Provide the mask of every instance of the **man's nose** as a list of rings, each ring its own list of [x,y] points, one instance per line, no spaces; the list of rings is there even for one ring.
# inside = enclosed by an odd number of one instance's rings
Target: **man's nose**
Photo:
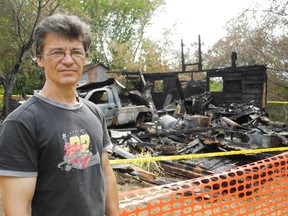
[[[67,62],[74,62],[74,60],[70,52],[65,52],[64,59],[63,57],[62,61]]]

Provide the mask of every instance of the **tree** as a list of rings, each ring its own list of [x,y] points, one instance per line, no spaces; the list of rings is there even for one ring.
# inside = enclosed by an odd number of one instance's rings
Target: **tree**
[[[94,43],[92,47],[92,51],[90,55],[91,61],[96,62],[100,62],[105,64],[112,69],[123,70],[131,69],[137,60],[141,51],[145,30],[149,23],[156,9],[164,3],[164,0],[127,0],[123,1],[117,0],[106,0],[98,1],[87,0],[83,1],[83,10],[88,13],[90,18],[90,22],[94,33]]]
[[[210,67],[224,67],[231,66],[230,58],[232,51],[236,51],[238,55],[237,58],[237,64],[242,65],[265,64],[268,68],[267,72],[268,76],[268,100],[288,100],[288,90],[287,86],[288,82],[288,52],[286,48],[288,41],[287,32],[288,34],[288,12],[288,5],[287,1],[281,0],[268,0],[257,3],[249,9],[245,10],[242,14],[229,21],[226,25],[227,36],[221,39],[206,53],[204,58]],[[277,111],[277,115],[282,112]]]
[[[239,65],[264,64],[268,64],[270,66],[274,66],[279,55],[275,56],[277,54],[276,50],[282,49],[278,42],[282,40],[281,38],[286,37],[287,30],[287,26],[284,21],[285,16],[287,21],[287,15],[284,8],[287,10],[287,2],[280,0],[277,1],[273,0],[267,0],[264,5],[262,0],[259,4],[255,3],[254,7],[246,10],[236,17],[227,22],[226,27],[227,36],[219,40],[207,53],[205,57],[209,62],[209,66],[215,67],[216,66],[230,66],[230,56],[233,50],[238,53],[238,57],[237,61]]]
[[[4,88],[4,104],[2,114],[3,116],[7,116],[10,111],[9,106],[9,102],[15,83],[17,74],[18,74],[33,44],[32,37],[34,30],[36,26],[43,16],[51,15],[60,5],[60,1],[52,0],[31,0],[23,1],[3,0],[0,7],[0,33],[1,31],[0,40],[1,48],[0,55],[1,59],[0,72],[0,83]]]

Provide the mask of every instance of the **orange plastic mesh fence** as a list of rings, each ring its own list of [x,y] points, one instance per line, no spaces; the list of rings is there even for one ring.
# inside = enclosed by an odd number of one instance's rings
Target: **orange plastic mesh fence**
[[[217,174],[201,177],[196,179],[159,186],[121,193],[119,194],[121,215],[137,216],[156,215],[168,216],[173,215],[193,215],[197,216],[220,215],[243,215],[247,216],[266,215],[272,216],[275,215],[288,215],[287,197],[288,183],[288,151],[279,155]]]

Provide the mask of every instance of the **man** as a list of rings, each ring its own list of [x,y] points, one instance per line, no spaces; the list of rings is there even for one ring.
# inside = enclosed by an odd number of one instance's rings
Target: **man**
[[[35,28],[34,37],[38,65],[44,69],[46,80],[42,89],[8,116],[2,124],[0,130],[0,182],[4,212],[6,216],[92,216],[119,216],[117,185],[114,173],[109,162],[107,151],[110,147],[111,143],[107,130],[104,116],[95,105],[81,99],[76,96],[77,83],[82,74],[91,40],[91,34],[88,26],[77,17],[57,14],[46,18]]]

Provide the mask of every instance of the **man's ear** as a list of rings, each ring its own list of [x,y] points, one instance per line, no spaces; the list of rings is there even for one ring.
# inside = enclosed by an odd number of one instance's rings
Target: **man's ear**
[[[44,67],[43,60],[44,59],[40,56],[37,57],[37,62],[38,66],[43,67]]]

